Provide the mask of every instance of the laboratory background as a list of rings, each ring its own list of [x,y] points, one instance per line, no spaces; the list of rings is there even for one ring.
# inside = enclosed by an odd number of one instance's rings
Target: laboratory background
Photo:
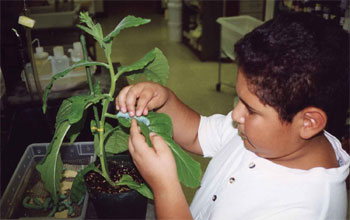
[[[1,197],[8,190],[16,190],[10,184],[20,185],[24,180],[19,176],[17,180],[10,182],[13,175],[22,170],[23,156],[27,148],[33,144],[50,142],[54,133],[56,114],[63,100],[75,94],[82,94],[88,92],[88,84],[84,67],[78,68],[67,75],[65,80],[58,80],[52,88],[48,101],[47,113],[43,115],[42,104],[45,89],[53,75],[84,59],[80,36],[85,33],[88,59],[92,61],[107,62],[103,51],[93,37],[89,36],[76,26],[79,22],[79,13],[87,11],[95,23],[100,23],[106,35],[127,15],[151,19],[150,23],[134,28],[124,29],[113,46],[111,59],[115,68],[133,63],[154,47],[159,48],[168,60],[169,68],[169,77],[166,85],[187,105],[203,115],[211,115],[217,113],[225,114],[232,110],[235,96],[235,80],[237,72],[233,46],[241,37],[262,23],[285,11],[301,11],[317,14],[336,23],[344,29],[350,32],[350,6],[348,0],[323,1],[319,0],[148,0],[141,1],[121,0],[4,0],[1,3],[1,62],[0,67],[1,99]],[[109,78],[108,72],[100,66],[91,66],[92,79],[100,81],[102,90],[108,88]],[[76,141],[87,142],[94,141],[88,125],[78,137]],[[344,145],[344,149],[349,149],[349,133],[342,130],[337,135]],[[191,203],[196,190],[183,186],[187,201]],[[200,162],[203,172],[210,161],[199,156],[191,155],[195,160]],[[124,77],[118,81],[120,87],[135,83]],[[94,215],[88,207],[86,219]],[[14,196],[22,192],[17,191],[10,193]]]

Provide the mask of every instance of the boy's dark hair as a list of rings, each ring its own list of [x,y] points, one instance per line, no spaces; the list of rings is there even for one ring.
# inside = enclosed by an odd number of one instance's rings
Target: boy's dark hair
[[[262,103],[273,107],[279,114],[281,121],[290,122],[297,113],[308,106],[312,106],[322,109],[327,114],[328,120],[326,129],[337,136],[341,135],[339,129],[344,132],[345,121],[349,106],[349,35],[339,26],[318,16],[307,13],[284,13],[258,27],[243,37],[235,46],[236,59],[248,81],[249,89],[259,98]]]

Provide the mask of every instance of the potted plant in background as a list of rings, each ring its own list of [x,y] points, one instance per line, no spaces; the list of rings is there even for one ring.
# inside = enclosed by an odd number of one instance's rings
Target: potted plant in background
[[[60,149],[65,138],[69,138],[71,144],[75,141],[85,124],[89,124],[94,140],[94,153],[97,161],[92,162],[75,176],[72,188],[70,192],[69,202],[78,202],[82,200],[87,188],[85,183],[89,182],[89,191],[92,192],[90,197],[96,199],[115,192],[118,198],[113,200],[113,206],[103,205],[104,212],[119,208],[115,201],[120,200],[121,204],[127,203],[122,199],[130,190],[134,193],[131,200],[136,201],[135,192],[149,199],[153,198],[152,192],[142,178],[136,176],[137,171],[132,165],[131,159],[124,162],[113,162],[115,155],[122,154],[127,158],[128,139],[130,123],[132,119],[126,114],[108,112],[109,106],[114,100],[116,84],[121,75],[125,75],[132,80],[141,75],[145,75],[147,79],[158,83],[165,84],[167,80],[169,68],[166,58],[158,48],[153,49],[140,59],[131,65],[118,67],[116,71],[113,67],[111,57],[113,39],[117,37],[121,30],[145,24],[151,20],[130,16],[125,17],[109,34],[105,36],[99,23],[95,24],[87,13],[80,13],[81,24],[77,26],[92,36],[102,48],[107,59],[107,63],[99,62],[92,62],[87,60],[85,41],[82,35],[81,40],[84,51],[84,60],[71,66],[66,70],[55,75],[51,80],[44,92],[43,112],[46,112],[48,95],[56,79],[63,77],[75,68],[81,67],[100,66],[109,70],[110,78],[110,88],[108,93],[102,93],[98,82],[92,82],[92,78],[88,68],[86,68],[90,94],[74,96],[63,101],[56,116],[55,131],[54,137],[48,147],[46,155],[36,166],[47,190],[50,194],[51,202],[51,212],[56,211],[68,201],[60,198],[59,190],[63,169],[63,164],[60,154]],[[179,179],[186,187],[197,187],[200,183],[201,171],[199,163],[195,161],[172,140],[172,126],[171,119],[165,114],[151,112],[146,116],[135,117],[150,147],[149,132],[154,132],[163,137],[169,146],[175,158]],[[88,110],[93,110],[94,119],[89,122],[85,122]],[[92,178],[100,179],[107,187],[93,185],[98,181]],[[122,172],[111,166],[115,163],[121,167]],[[116,126],[109,121],[118,121]],[[102,192],[102,188],[106,188],[107,192]],[[104,196],[96,196],[99,192]],[[98,193],[93,193],[93,187]]]

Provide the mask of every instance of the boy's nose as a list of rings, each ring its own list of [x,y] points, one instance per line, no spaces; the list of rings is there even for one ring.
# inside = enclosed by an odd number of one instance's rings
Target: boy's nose
[[[234,108],[232,112],[232,115],[231,116],[233,121],[238,123],[241,124],[239,123],[244,123],[245,119],[244,114],[245,116],[245,109],[243,104],[239,101]]]

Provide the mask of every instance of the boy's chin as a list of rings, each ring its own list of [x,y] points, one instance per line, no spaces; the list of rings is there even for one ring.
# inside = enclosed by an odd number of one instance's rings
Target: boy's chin
[[[248,137],[245,137],[241,136],[242,139],[245,147],[246,149],[254,153],[256,153],[256,148],[254,147],[253,146],[249,141],[247,138]]]
[[[256,147],[253,146],[246,137],[244,138],[242,138],[242,139],[244,143],[244,145],[247,150],[252,152],[258,156],[263,158],[267,158],[269,156],[262,154],[264,153],[259,152]]]

